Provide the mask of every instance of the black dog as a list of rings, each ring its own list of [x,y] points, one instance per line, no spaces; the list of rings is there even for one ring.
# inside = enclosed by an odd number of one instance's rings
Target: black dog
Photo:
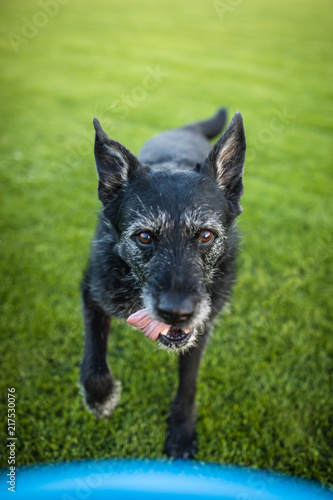
[[[99,181],[98,194],[103,205],[88,267],[82,286],[85,327],[85,348],[81,368],[81,379],[88,408],[98,417],[108,417],[116,406],[120,396],[120,384],[112,379],[107,363],[107,340],[112,315],[126,319],[162,347],[179,353],[179,386],[168,421],[166,452],[168,456],[188,458],[195,455],[195,394],[199,363],[215,316],[220,312],[230,293],[234,276],[234,265],[237,243],[235,219],[241,213],[240,200],[243,190],[242,177],[246,146],[242,118],[237,112],[228,128],[212,149],[208,140],[222,131],[226,120],[226,111],[222,108],[212,119],[162,133],[145,144],[137,158],[121,144],[109,138],[95,118],[95,156]]]

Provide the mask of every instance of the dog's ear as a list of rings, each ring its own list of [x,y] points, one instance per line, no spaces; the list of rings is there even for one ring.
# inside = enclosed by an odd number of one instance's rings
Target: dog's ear
[[[98,195],[100,200],[105,204],[110,198],[115,193],[126,185],[130,177],[134,175],[140,166],[138,159],[126,148],[118,142],[109,138],[102,128],[97,118],[94,118],[93,123],[96,131],[94,151],[97,170],[99,182],[98,187]]]
[[[242,177],[245,159],[246,143],[242,117],[240,113],[236,113],[227,129],[213,147],[210,153],[206,159],[202,169],[203,173],[213,176],[227,199],[230,207],[235,216],[241,213],[240,203],[240,198],[243,192],[243,186]]]

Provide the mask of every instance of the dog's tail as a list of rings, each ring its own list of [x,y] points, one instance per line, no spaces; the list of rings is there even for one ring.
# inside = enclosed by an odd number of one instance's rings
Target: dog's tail
[[[192,130],[199,133],[203,135],[209,139],[213,138],[221,133],[227,121],[227,108],[220,108],[214,116],[207,120],[194,123],[187,125],[181,128],[188,130]]]

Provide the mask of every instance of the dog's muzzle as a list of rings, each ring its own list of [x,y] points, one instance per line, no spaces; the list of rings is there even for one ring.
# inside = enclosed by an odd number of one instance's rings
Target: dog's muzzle
[[[187,345],[194,336],[194,329],[188,328],[184,329],[161,322],[152,318],[146,309],[142,309],[131,315],[127,320],[128,323],[135,327],[140,329],[144,334],[147,337],[154,341],[158,341],[160,345],[173,350],[181,349]]]

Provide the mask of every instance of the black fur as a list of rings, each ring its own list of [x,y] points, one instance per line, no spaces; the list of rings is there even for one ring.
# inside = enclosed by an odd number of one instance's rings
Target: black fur
[[[107,339],[112,315],[125,319],[134,312],[146,308],[152,318],[173,325],[167,335],[161,335],[157,341],[160,346],[179,352],[179,386],[168,421],[166,454],[173,457],[193,457],[196,451],[195,424],[195,397],[197,376],[201,357],[215,316],[220,312],[230,293],[234,276],[234,263],[237,246],[235,219],[241,212],[239,201],[243,190],[242,177],[246,145],[241,115],[237,113],[226,131],[211,150],[208,139],[220,133],[226,122],[226,111],[222,108],[213,118],[160,134],[146,143],[137,157],[120,144],[107,136],[96,119],[95,157],[99,181],[98,193],[103,205],[88,267],[82,285],[82,290],[86,338],[84,354],[81,367],[81,379],[88,408],[98,417],[108,417],[119,400],[119,383],[113,380],[107,364]],[[138,236],[143,233],[148,234],[150,243],[143,243]]]

